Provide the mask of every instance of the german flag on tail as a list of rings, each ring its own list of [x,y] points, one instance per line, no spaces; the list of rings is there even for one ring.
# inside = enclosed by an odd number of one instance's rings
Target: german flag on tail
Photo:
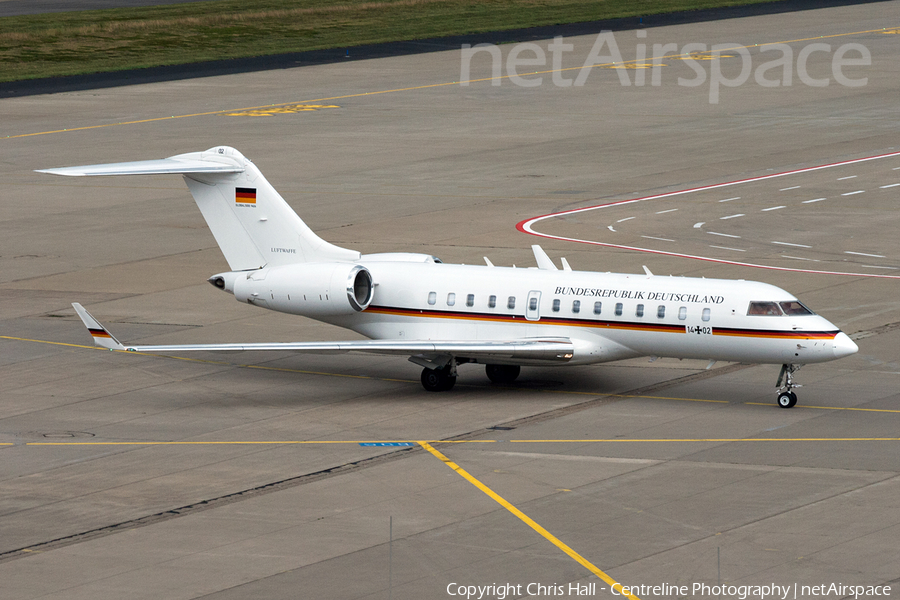
[[[236,187],[235,192],[235,200],[236,204],[256,204],[256,200],[257,192],[256,188],[250,188]]]

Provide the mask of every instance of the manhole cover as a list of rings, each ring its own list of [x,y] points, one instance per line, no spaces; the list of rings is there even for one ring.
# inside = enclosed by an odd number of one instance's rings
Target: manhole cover
[[[93,437],[96,435],[89,432],[67,431],[53,431],[43,433],[41,437],[52,439],[81,438],[88,438]]]

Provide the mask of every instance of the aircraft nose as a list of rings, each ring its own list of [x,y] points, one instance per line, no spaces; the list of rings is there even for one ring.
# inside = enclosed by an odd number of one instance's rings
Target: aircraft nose
[[[858,347],[844,332],[839,332],[835,337],[833,341],[833,350],[835,358],[841,358],[855,353],[858,351]]]

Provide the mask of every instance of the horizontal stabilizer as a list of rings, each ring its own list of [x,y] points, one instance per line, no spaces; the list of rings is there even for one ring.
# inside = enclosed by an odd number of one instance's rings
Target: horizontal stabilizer
[[[244,172],[244,168],[231,162],[227,163],[211,160],[192,158],[181,158],[176,156],[164,159],[91,165],[40,170],[36,172],[68,176],[146,175],[161,174],[223,174]]]
[[[316,235],[268,182],[253,163],[234,148],[219,146],[204,151],[181,154],[162,159],[45,169],[37,172],[74,177],[137,175],[181,175],[228,263],[231,271],[244,271],[304,262],[338,262],[358,260],[361,253],[330,244]]]

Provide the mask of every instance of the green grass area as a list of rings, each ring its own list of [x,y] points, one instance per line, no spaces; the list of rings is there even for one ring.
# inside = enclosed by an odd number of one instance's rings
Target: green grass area
[[[101,72],[293,52],[512,29],[727,6],[754,4],[772,0],[303,0],[222,0],[141,8],[74,12],[0,18],[0,81]]]

